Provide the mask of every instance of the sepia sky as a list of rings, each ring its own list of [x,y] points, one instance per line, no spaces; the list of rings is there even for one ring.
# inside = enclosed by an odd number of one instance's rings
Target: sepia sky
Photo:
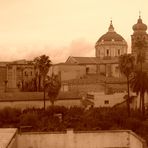
[[[6,61],[22,59],[26,59],[31,60],[35,57],[44,54],[49,55],[51,60],[55,63],[56,62],[63,62],[70,56],[95,56],[94,46],[99,37],[108,31],[109,24],[111,19],[113,20],[113,24],[116,32],[122,35],[128,43],[130,52],[130,36],[133,32],[132,27],[137,21],[139,15],[139,11],[141,11],[141,16],[144,23],[148,25],[148,11],[147,7],[148,3],[148,0],[0,0],[0,61]]]

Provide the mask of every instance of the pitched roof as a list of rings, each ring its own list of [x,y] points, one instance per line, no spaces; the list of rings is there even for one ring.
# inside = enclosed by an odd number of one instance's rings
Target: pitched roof
[[[85,63],[90,64],[96,64],[97,60],[96,62],[96,57],[69,57],[65,63],[69,63],[82,64],[87,64]]]
[[[100,64],[103,63],[101,64],[114,63],[118,63],[118,58],[110,59],[101,59],[97,57],[69,57],[65,63],[69,64],[67,63],[76,64]]]

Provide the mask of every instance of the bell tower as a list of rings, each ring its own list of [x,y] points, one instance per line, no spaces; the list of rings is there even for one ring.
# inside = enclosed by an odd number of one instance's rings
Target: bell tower
[[[147,25],[143,23],[142,18],[141,20],[141,16],[139,13],[139,17],[136,24],[135,25],[134,24],[132,28],[134,32],[133,33],[131,36],[131,45],[132,53],[135,57],[135,58],[137,62],[138,54],[141,54],[142,55],[144,59],[142,59],[146,62],[148,62],[148,35],[146,31],[147,29]]]

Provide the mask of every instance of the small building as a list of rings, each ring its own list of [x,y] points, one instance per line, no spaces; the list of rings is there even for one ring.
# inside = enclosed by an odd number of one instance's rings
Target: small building
[[[25,83],[25,82],[29,82],[28,81],[32,80],[35,75],[34,65],[30,62],[25,60],[18,60],[20,61],[6,62],[0,62],[0,87],[1,91],[4,91],[7,87],[7,90],[17,90],[22,87]]]

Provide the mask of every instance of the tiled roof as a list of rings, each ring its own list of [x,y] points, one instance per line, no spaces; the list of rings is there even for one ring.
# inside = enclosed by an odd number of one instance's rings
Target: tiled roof
[[[118,58],[110,59],[101,59],[97,57],[69,57],[65,63],[68,63],[66,64],[71,63],[70,60],[73,60],[73,63],[78,64],[99,64],[103,63],[101,64],[114,63],[118,63]]]
[[[96,64],[97,60],[96,62],[96,57],[69,57],[67,61],[65,62],[68,63],[69,63],[68,60],[71,58],[74,60],[76,64],[87,64],[85,63],[90,64]]]
[[[7,64],[11,62],[0,62],[0,66],[2,66],[2,67],[7,65]]]

